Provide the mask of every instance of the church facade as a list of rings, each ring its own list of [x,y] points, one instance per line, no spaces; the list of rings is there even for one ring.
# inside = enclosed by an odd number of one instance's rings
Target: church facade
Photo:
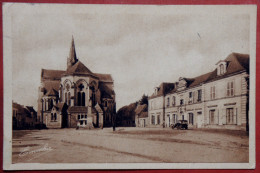
[[[249,55],[246,54],[232,53],[227,58],[216,63],[216,67],[214,71],[204,74],[194,78],[186,78],[180,77],[179,81],[171,83],[163,83],[158,87],[155,88],[155,92],[148,99],[149,104],[148,113],[150,121],[150,126],[154,126],[169,127],[174,124],[179,120],[188,120],[188,126],[192,128],[224,128],[231,129],[248,130],[249,124],[248,125],[249,103]]]
[[[42,69],[41,74],[41,85],[38,92],[38,118],[41,123],[45,124],[47,128],[74,128],[78,126],[88,128],[110,126],[112,126],[116,111],[116,107],[113,77],[109,74],[94,73],[83,64],[77,57],[75,48],[74,39],[72,38],[71,46],[69,55],[67,59],[67,70],[52,70]]]

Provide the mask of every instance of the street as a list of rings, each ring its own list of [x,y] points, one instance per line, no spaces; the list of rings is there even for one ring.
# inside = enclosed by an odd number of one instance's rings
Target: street
[[[13,149],[12,162],[15,163],[143,163],[159,162],[172,163],[215,163],[227,163],[248,162],[249,158],[249,148],[248,143],[249,139],[245,132],[240,131],[224,130],[203,129],[185,130],[177,130],[157,128],[142,128],[118,127],[115,132],[110,128],[87,130],[81,129],[77,130],[73,129],[59,129],[37,130],[27,130],[13,131]]]

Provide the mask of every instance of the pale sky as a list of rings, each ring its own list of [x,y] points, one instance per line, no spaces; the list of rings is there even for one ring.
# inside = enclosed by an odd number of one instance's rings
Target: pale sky
[[[237,6],[205,7],[198,6],[194,7],[188,6],[155,6],[149,5],[145,6],[131,5],[76,5],[20,4],[16,4],[9,7],[12,12],[12,34],[13,86],[13,100],[24,105],[32,105],[37,110],[38,88],[40,84],[41,68],[50,69],[65,70],[67,57],[69,53],[72,34],[74,37],[77,55],[80,61],[84,63],[92,72],[112,74],[114,81],[114,87],[116,95],[117,109],[140,99],[143,94],[151,95],[155,87],[162,82],[175,82],[180,77],[195,77],[213,70],[218,61],[226,58],[231,52],[245,53],[249,54],[249,43],[250,17],[246,11]]]

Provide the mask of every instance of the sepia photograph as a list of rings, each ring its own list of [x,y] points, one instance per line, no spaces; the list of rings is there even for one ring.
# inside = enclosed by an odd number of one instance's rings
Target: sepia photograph
[[[4,148],[3,165],[5,170],[85,169],[190,169],[194,168],[235,169],[253,169],[255,165],[255,87],[256,53],[256,5],[147,5],[65,4],[3,3],[3,30],[4,102]]]

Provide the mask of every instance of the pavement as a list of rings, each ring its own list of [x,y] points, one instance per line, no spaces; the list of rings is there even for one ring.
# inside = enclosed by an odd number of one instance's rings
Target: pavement
[[[12,162],[15,163],[147,163],[160,162],[169,163],[243,163],[249,161],[249,138],[246,133],[242,131],[228,130],[199,129],[187,130],[175,130],[164,128],[149,128],[124,127],[116,128],[115,132],[110,128],[87,130],[82,129],[78,130],[72,129],[58,129],[36,130],[21,130],[13,131],[13,148]]]

